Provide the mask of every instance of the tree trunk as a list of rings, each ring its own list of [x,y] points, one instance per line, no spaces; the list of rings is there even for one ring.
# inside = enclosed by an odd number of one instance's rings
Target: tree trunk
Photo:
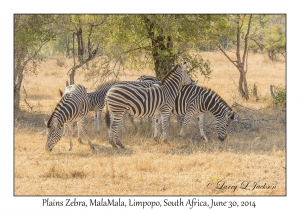
[[[17,76],[19,77],[15,78],[14,91],[14,106],[15,110],[19,109],[20,107],[20,102],[21,98],[20,93],[22,81],[22,78],[23,80],[22,76]]]
[[[66,42],[66,57],[69,57],[70,55],[70,45],[69,47],[70,43],[69,37],[67,37]]]
[[[74,81],[75,73],[76,69],[73,68],[69,76],[70,78],[70,84],[69,82],[70,85],[75,84],[75,79]]]
[[[25,49],[23,48],[16,50],[19,52],[15,53],[14,64],[14,107],[15,109],[19,109],[20,107],[19,108],[21,98],[20,96],[21,86],[23,78],[23,72],[25,67],[23,63],[25,58]]]
[[[163,34],[163,28],[162,28],[154,22],[151,21],[148,17],[144,15],[144,18],[146,29],[150,39],[151,39],[152,55],[154,63],[154,68],[156,75],[157,78],[161,79],[167,72],[171,70],[172,64],[174,64],[175,60],[175,56],[173,52],[173,43],[171,35],[166,38]],[[159,34],[155,36],[155,29],[159,29]]]
[[[246,72],[242,69],[238,71],[240,72],[239,82],[239,92],[241,96],[247,100],[249,99],[249,94],[247,82],[246,76]]]

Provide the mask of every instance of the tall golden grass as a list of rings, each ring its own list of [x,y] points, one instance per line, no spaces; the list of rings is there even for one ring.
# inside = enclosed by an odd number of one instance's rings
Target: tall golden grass
[[[65,88],[65,82],[68,78],[67,71],[72,67],[72,61],[65,58],[63,66],[58,66],[56,59],[50,59],[41,65],[37,75],[27,75],[24,80],[24,85],[27,95],[26,101],[33,107],[32,111],[25,103],[21,103],[22,111],[15,113],[14,142],[14,195],[21,195],[286,195],[286,132],[285,123],[279,122],[285,119],[285,113],[273,106],[269,91],[270,84],[285,86],[285,63],[283,59],[272,63],[267,57],[261,54],[250,54],[247,78],[249,87],[256,84],[258,88],[258,98],[252,97],[247,102],[240,98],[237,91],[238,75],[237,69],[220,53],[207,52],[201,54],[205,59],[209,59],[213,66],[213,72],[210,80],[204,79],[200,74],[195,79],[199,80],[198,85],[205,86],[213,89],[229,104],[237,102],[252,109],[260,110],[258,118],[270,119],[268,127],[262,127],[252,131],[234,128],[225,142],[220,142],[212,127],[214,119],[210,114],[205,115],[205,131],[209,139],[208,144],[201,140],[197,126],[197,119],[193,118],[187,127],[184,138],[178,138],[179,128],[173,115],[168,129],[170,145],[155,142],[152,137],[152,130],[151,125],[145,124],[139,125],[137,119],[138,131],[134,132],[131,128],[130,123],[126,121],[127,133],[120,133],[120,137],[126,149],[114,149],[108,142],[107,127],[102,122],[100,135],[94,131],[92,113],[87,116],[87,127],[89,135],[96,149],[95,153],[91,152],[85,139],[83,144],[79,144],[74,133],[73,140],[73,150],[68,152],[68,141],[66,136],[62,137],[51,153],[46,152],[44,148],[46,140],[44,123],[43,119],[49,116],[60,98],[57,90]],[[94,91],[97,86],[87,79],[88,70],[79,70],[76,75],[75,81],[87,87],[88,92]],[[135,80],[142,74],[154,75],[150,70],[136,71],[127,70],[121,74],[120,80]],[[233,191],[233,185],[238,187]]]

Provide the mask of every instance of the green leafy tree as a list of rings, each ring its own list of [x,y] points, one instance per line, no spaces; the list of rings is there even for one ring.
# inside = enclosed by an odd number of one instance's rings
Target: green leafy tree
[[[238,86],[238,90],[242,98],[246,99],[247,101],[249,98],[249,93],[246,74],[247,74],[247,63],[248,59],[249,41],[249,37],[252,21],[252,15],[240,15],[238,14],[233,16],[233,22],[231,30],[234,30],[236,37],[235,41],[236,45],[235,52],[235,57],[230,57],[223,47],[220,44],[218,47],[219,49],[228,59],[238,70],[240,75],[239,80]]]
[[[254,19],[255,23],[252,30],[253,32],[250,39],[253,41],[253,44],[249,47],[255,51],[257,51],[257,47],[261,52],[266,52],[271,60],[274,61],[277,57],[278,53],[286,57],[286,15],[254,15]]]
[[[55,38],[57,32],[53,30],[53,24],[55,23],[56,17],[55,15],[31,15],[15,14],[14,17],[14,103],[15,109],[19,109],[20,101],[20,92],[24,76],[30,72],[35,73],[38,64],[41,60],[38,55],[44,45]]]
[[[104,29],[108,34],[109,39],[106,43],[107,45],[106,52],[113,52],[115,58],[125,66],[138,69],[144,67],[154,69],[155,73],[158,78],[162,78],[171,68],[172,64],[179,63],[186,61],[190,65],[188,70],[192,73],[198,70],[205,76],[208,77],[211,72],[210,64],[209,61],[205,61],[200,55],[194,52],[198,50],[196,45],[197,41],[194,29],[190,27],[191,25],[186,15],[111,15],[108,19],[108,23]]]

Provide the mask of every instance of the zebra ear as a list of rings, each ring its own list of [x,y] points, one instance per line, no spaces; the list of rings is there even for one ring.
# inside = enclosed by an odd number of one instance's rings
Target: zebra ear
[[[60,89],[58,89],[60,97],[62,97],[63,93],[64,92]]]
[[[182,69],[185,70],[186,70],[186,62],[184,62],[182,66]]]
[[[45,118],[44,121],[44,122],[46,126],[48,122]]]

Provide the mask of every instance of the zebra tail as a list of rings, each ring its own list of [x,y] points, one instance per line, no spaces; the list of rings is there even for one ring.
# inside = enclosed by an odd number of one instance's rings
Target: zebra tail
[[[106,102],[106,110],[105,119],[107,127],[108,128],[110,128],[110,116],[107,104]]]

